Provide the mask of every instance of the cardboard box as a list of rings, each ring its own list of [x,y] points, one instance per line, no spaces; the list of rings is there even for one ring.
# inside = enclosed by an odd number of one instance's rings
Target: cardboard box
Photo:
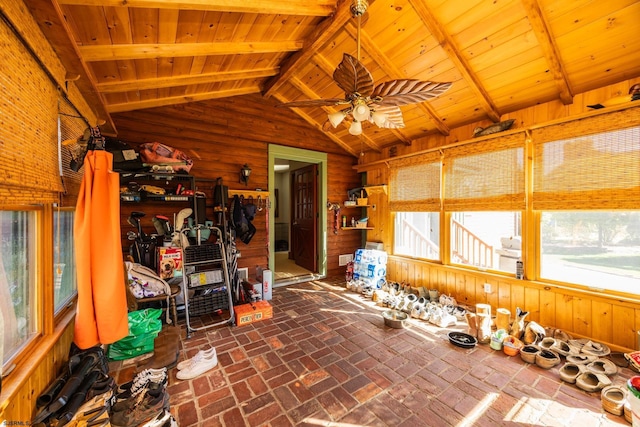
[[[182,277],[183,257],[181,248],[173,247],[161,247],[157,249],[157,261],[158,275],[165,280],[177,277]]]
[[[242,326],[262,320],[273,318],[273,310],[271,305],[265,301],[259,301],[255,303],[245,304],[234,307],[235,318],[237,326]]]

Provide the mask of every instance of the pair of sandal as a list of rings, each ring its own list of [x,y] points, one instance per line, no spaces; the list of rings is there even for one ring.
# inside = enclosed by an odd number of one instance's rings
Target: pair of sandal
[[[593,392],[601,390],[606,387],[611,385],[611,381],[608,377],[617,373],[617,367],[614,363],[607,359],[599,359],[599,358],[590,362],[580,363],[569,361],[559,370],[560,378],[564,381],[570,383],[574,383],[580,388],[588,392]]]

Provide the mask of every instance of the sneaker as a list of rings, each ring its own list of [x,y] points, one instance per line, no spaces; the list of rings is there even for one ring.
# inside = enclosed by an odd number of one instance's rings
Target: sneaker
[[[178,371],[177,376],[178,379],[185,380],[194,378],[208,371],[216,366],[218,362],[216,354],[214,350],[212,353],[207,356],[202,356],[198,358],[194,357],[189,365]]]
[[[177,364],[177,369],[180,370],[187,368],[195,359],[199,360],[204,357],[207,358],[207,357],[211,357],[211,355],[216,355],[216,351],[214,346],[209,349],[205,350],[199,350],[193,358],[182,361],[181,362]]]
[[[114,411],[109,419],[112,427],[136,427],[144,425],[155,419],[161,414],[169,410],[169,394],[164,390],[156,395],[145,391],[135,398],[135,402],[127,408],[120,411]]]
[[[167,376],[167,369],[163,368],[157,369],[150,368],[142,371],[135,375],[132,380],[119,386],[115,394],[131,393],[131,392],[141,388],[150,380],[155,380],[155,382],[159,382]]]
[[[169,411],[165,409],[163,411],[150,421],[139,427],[170,427],[177,426],[175,419]]]

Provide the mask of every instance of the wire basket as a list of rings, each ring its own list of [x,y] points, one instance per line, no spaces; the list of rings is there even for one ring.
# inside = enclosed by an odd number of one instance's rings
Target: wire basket
[[[189,299],[188,307],[189,307],[189,316],[197,316],[211,313],[216,311],[229,309],[229,300],[227,290],[225,286],[215,289],[209,289]]]

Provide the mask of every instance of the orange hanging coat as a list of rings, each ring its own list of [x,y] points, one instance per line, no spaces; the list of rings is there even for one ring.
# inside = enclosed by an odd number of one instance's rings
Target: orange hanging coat
[[[120,226],[119,174],[112,171],[113,158],[112,154],[101,150],[93,150],[87,153],[84,162],[84,176],[81,184],[76,207],[74,226],[74,235],[78,288],[78,297],[74,341],[81,350],[100,344],[110,344],[128,335],[128,320]]]

